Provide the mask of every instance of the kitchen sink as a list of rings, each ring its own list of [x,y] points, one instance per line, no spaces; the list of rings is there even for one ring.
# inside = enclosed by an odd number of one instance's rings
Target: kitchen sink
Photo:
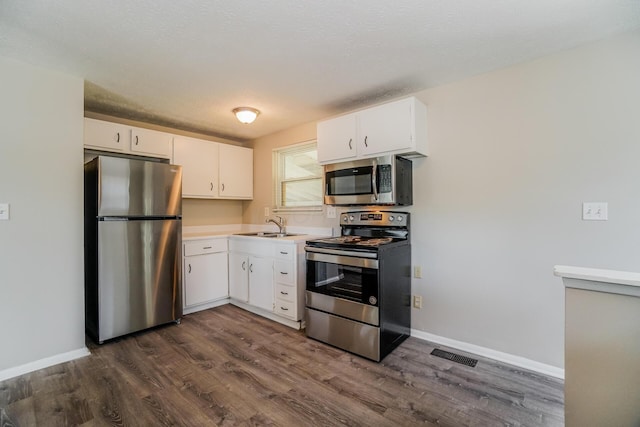
[[[262,237],[269,238],[280,238],[292,236],[297,236],[301,234],[287,233],[283,233],[261,232],[248,232],[246,233],[236,233],[233,235],[248,236]]]

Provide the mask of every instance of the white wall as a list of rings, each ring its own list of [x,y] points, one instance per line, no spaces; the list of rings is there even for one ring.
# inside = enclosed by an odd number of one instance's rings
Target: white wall
[[[428,105],[430,157],[414,160],[414,203],[412,207],[413,263],[423,267],[423,279],[413,279],[413,293],[423,295],[423,309],[413,309],[412,328],[438,336],[559,368],[563,368],[564,290],[561,280],[552,275],[553,265],[562,264],[640,271],[640,32],[581,47],[545,58],[414,94]],[[256,163],[263,169],[256,177],[271,173],[271,149],[315,138],[315,130],[310,123],[254,141]],[[253,202],[245,202],[244,222],[261,222],[264,206],[271,205],[271,182],[256,182],[257,196]],[[609,202],[609,222],[581,221],[581,203],[587,201]],[[316,215],[290,215],[287,223],[314,226],[337,225],[339,220]]]
[[[0,221],[0,323],[2,330],[0,357],[0,377],[12,369],[45,359],[55,358],[61,354],[82,353],[84,348],[83,251],[83,150],[82,143],[83,121],[83,80],[0,58],[0,118],[2,137],[0,144],[0,203],[10,203],[10,221]]]
[[[424,296],[424,309],[413,311],[413,327],[429,333],[526,358],[557,367],[563,367],[564,289],[561,280],[551,275],[554,264],[640,271],[640,32],[636,34],[602,42],[417,94],[429,107],[430,157],[414,161],[413,262],[423,266],[423,279],[413,279],[413,292]],[[581,203],[592,201],[609,202],[609,222],[581,221]]]

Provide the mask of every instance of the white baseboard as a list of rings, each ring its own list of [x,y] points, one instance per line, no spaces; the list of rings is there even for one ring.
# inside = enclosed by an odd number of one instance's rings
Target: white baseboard
[[[79,349],[38,360],[19,366],[0,371],[0,381],[2,381],[25,374],[31,372],[76,359],[90,355],[89,350],[85,347]]]
[[[415,329],[411,329],[411,336],[417,338],[450,347],[509,364],[539,373],[557,378],[564,379],[564,369],[534,361],[529,359],[464,342],[443,337]]]

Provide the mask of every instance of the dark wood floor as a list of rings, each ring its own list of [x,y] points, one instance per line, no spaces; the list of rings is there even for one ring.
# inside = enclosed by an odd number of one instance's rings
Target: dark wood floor
[[[307,338],[301,333],[229,305],[185,316],[181,325],[170,325],[110,342],[102,346],[90,345],[91,356],[0,382],[0,426],[113,425],[152,426],[184,425],[189,426],[222,425],[332,426],[336,425],[365,426],[430,425],[447,426],[563,426],[563,385],[561,381],[481,358],[476,367],[472,368],[429,355],[435,345],[411,337],[379,364],[358,357]]]

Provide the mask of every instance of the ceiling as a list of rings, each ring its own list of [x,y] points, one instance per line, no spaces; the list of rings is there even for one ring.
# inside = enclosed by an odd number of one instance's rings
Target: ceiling
[[[636,0],[383,0],[268,0],[135,0],[0,0],[0,55],[84,77],[86,110],[242,141],[254,139],[277,131],[531,59],[620,33],[640,29],[640,1]],[[239,105],[259,108],[261,115],[251,126],[238,123],[230,111]]]

